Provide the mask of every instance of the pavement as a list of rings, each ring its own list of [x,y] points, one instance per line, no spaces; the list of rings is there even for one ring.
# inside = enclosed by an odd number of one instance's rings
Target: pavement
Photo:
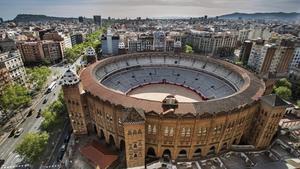
[[[22,169],[28,168],[29,165],[22,162],[23,160],[21,156],[14,152],[16,147],[22,140],[26,133],[33,132],[40,132],[40,126],[43,120],[43,117],[36,118],[37,113],[39,109],[43,110],[52,103],[58,98],[59,91],[61,90],[61,86],[57,83],[56,87],[55,87],[51,93],[46,94],[42,94],[34,101],[35,103],[30,107],[34,109],[34,113],[30,117],[26,117],[25,121],[24,121],[18,125],[18,128],[23,128],[24,130],[20,136],[15,138],[16,137],[8,137],[4,140],[1,141],[0,150],[0,159],[4,159],[5,162],[1,169],[11,168],[15,168]],[[61,77],[68,68],[61,66],[55,65],[50,67],[53,73],[55,71],[55,77]],[[57,139],[58,143],[57,146],[52,154],[53,156],[57,156],[57,153],[60,145],[63,141],[66,133],[65,132]],[[81,57],[70,67],[76,67],[80,62]],[[48,163],[55,163],[53,162],[56,157],[48,157],[51,159]],[[46,97],[48,101],[44,105],[43,102]]]

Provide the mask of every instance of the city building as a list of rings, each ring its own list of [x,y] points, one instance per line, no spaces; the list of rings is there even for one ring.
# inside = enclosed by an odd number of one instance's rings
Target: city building
[[[156,51],[160,51],[162,52],[166,50],[165,47],[166,49],[166,37],[165,32],[161,31],[157,31],[153,32],[153,50]]]
[[[0,18],[0,24],[4,23],[3,22],[3,18]]]
[[[64,58],[63,41],[42,41],[42,47],[43,59],[44,59],[51,62],[52,63],[56,63],[60,61]]]
[[[247,65],[248,61],[251,51],[253,42],[249,40],[245,40],[247,41],[243,41],[240,52],[240,61],[242,61],[243,65]]]
[[[16,44],[16,43],[13,39],[5,38],[2,40],[0,40],[0,52],[7,52],[12,50],[16,50],[17,49]]]
[[[0,63],[3,68],[5,65],[5,69],[8,71],[9,75],[9,79],[5,77],[3,78],[6,79],[5,82],[11,80],[15,83],[19,84],[24,85],[26,81],[26,73],[22,59],[19,50],[10,50],[12,51],[1,53],[0,54]],[[4,70],[4,75],[6,74]]]
[[[102,25],[102,20],[100,15],[95,15],[94,17],[93,15],[94,22],[96,25],[101,27]]]
[[[83,23],[84,21],[84,17],[80,16],[78,19],[79,23]]]
[[[191,30],[190,34],[188,38],[187,43],[192,45],[194,51],[197,52],[202,53],[206,55],[210,55],[223,57],[232,56],[236,47],[238,35],[230,32],[215,32],[199,31]]]
[[[72,46],[82,43],[84,40],[83,34],[79,33],[78,33],[71,35],[71,42]]]
[[[129,40],[128,41],[128,52],[132,53],[137,52],[146,52],[153,51],[153,36],[145,34],[141,34],[136,38],[132,38]]]
[[[170,52],[166,53],[157,52],[149,53],[143,53],[127,54],[109,58],[90,65],[81,71],[79,77],[75,72],[68,70],[62,79],[64,97],[75,137],[84,136],[88,134],[95,133],[107,143],[121,150],[125,150],[125,156],[127,168],[145,168],[145,158],[167,158],[173,160],[195,160],[205,157],[210,157],[227,151],[233,145],[243,144],[252,145],[255,149],[260,150],[268,148],[277,130],[280,119],[284,116],[288,104],[274,94],[264,96],[265,85],[263,81],[250,72],[230,63],[204,56],[183,53],[176,55]],[[149,87],[156,90],[161,89],[162,93],[154,95],[149,94]],[[193,100],[188,101],[175,95],[179,94],[179,90],[185,90],[181,93]],[[174,95],[163,94],[166,90],[170,90],[176,88]],[[143,94],[139,96],[134,94]]]
[[[291,63],[290,66],[290,67],[299,68],[300,68],[300,46],[296,46],[294,50],[293,58]]]
[[[265,44],[261,39],[253,44],[249,58],[248,63],[248,65],[261,75],[265,75],[272,74],[279,77],[280,76],[284,76],[288,74],[288,68],[292,60],[293,56],[294,49],[293,42],[286,40],[281,40],[280,44],[268,44],[270,43]]]
[[[45,61],[48,62],[55,63],[63,59],[64,54],[63,53],[63,41],[55,41],[46,40],[42,41],[24,42],[22,42],[18,43],[18,49],[19,49],[23,59],[25,63],[37,63]]]
[[[114,35],[109,28],[106,35],[102,35],[101,40],[101,46],[102,54],[103,56],[108,55],[117,55],[118,53],[119,47],[119,43],[120,37],[118,35]]]
[[[9,73],[8,69],[7,69],[5,64],[4,62],[0,62],[0,91],[4,91],[2,90],[8,85],[12,83],[12,80]]]
[[[269,71],[272,60],[276,50],[276,45],[274,44],[264,44],[264,41],[256,41],[258,42],[254,42],[254,43],[251,50],[247,65],[251,68],[256,72],[263,75],[268,74],[269,74]]]

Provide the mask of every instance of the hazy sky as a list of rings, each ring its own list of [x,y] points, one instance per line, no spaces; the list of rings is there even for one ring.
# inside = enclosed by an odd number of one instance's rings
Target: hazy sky
[[[43,14],[53,16],[70,16],[74,17],[83,16],[90,17],[96,14],[102,15],[104,17],[110,16],[113,17],[135,17],[139,16],[144,17],[154,17],[177,16],[201,16],[206,15],[213,16],[236,12],[249,12],[247,13],[256,12],[300,12],[300,0],[0,0],[0,17],[7,19],[13,19],[16,15],[21,13],[32,14]]]

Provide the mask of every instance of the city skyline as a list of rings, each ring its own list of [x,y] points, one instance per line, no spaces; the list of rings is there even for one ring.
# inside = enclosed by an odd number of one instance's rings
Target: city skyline
[[[123,18],[127,17],[132,18],[139,17],[153,17],[157,18],[162,17],[197,17],[205,15],[212,16],[217,16],[237,12],[253,13],[256,12],[300,12],[299,4],[299,0],[275,0],[271,1],[267,0],[262,1],[256,0],[246,2],[241,0],[228,1],[224,0],[213,0],[209,1],[201,0],[189,0],[184,2],[177,0],[156,0],[152,1],[140,0],[128,0],[130,1],[120,0],[109,1],[107,0],[85,0],[84,2],[79,0],[55,0],[51,1],[29,0],[25,1],[13,0],[5,0],[0,2],[0,9],[1,13],[0,16],[6,20],[13,19],[18,14],[42,14],[52,16],[74,17],[81,16],[91,17],[96,14],[102,15],[104,18],[109,16],[117,18]],[[71,10],[65,10],[67,9],[73,9]]]

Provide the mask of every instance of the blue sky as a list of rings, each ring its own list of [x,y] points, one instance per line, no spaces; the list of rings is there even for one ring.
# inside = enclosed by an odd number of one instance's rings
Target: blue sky
[[[43,14],[53,16],[70,16],[74,17],[83,16],[90,17],[97,14],[107,17],[109,16],[119,18],[129,17],[134,18],[138,16],[145,17],[155,17],[178,16],[202,16],[204,15],[215,16],[235,12],[246,12],[250,13],[255,12],[300,12],[300,0],[0,0],[0,17],[7,19],[13,19],[16,15],[21,13],[32,14]]]

